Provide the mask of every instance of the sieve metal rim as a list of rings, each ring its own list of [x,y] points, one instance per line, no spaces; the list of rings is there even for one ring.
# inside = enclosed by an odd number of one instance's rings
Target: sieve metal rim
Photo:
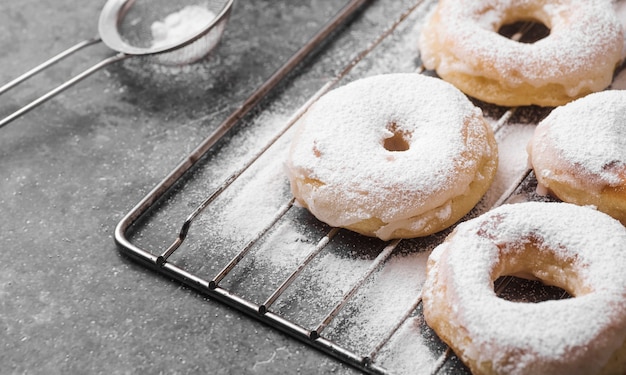
[[[203,28],[192,36],[184,40],[174,42],[170,44],[156,47],[139,47],[131,45],[123,40],[118,30],[119,21],[124,17],[126,12],[133,4],[137,0],[109,0],[105,4],[100,13],[98,24],[99,35],[103,43],[113,50],[129,55],[141,56],[144,55],[152,55],[174,51],[182,48],[191,44],[205,36],[218,25],[228,19],[234,0],[226,0],[222,8],[215,18]]]

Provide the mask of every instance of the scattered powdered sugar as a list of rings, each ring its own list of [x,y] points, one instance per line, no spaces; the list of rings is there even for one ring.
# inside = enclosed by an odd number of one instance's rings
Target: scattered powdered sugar
[[[432,338],[425,336],[429,329],[425,325],[422,316],[416,316],[408,319],[398,331],[389,343],[380,354],[378,359],[391,373],[399,375],[432,374],[437,362],[436,357],[431,351],[432,345]]]
[[[417,252],[408,254],[399,254],[391,258],[380,272],[376,273],[368,282],[361,294],[357,295],[354,302],[358,307],[341,317],[348,321],[349,332],[346,336],[350,347],[363,347],[363,351],[374,346],[393,326],[414,303],[419,298],[426,272],[426,264],[430,252]],[[344,325],[341,320],[335,324]]]
[[[480,111],[454,87],[438,79],[413,73],[380,75],[358,80],[329,92],[310,108],[298,124],[298,130],[291,147],[287,166],[291,181],[310,178],[322,182],[302,196],[308,207],[317,217],[333,226],[345,226],[374,217],[388,223],[413,217],[441,206],[450,199],[466,192],[478,169],[477,160],[492,152],[486,144],[485,131]],[[385,139],[402,138],[408,144],[405,150],[391,150],[384,145]]]
[[[228,208],[220,217],[224,224],[223,235],[233,237],[248,236],[261,230],[266,223],[270,222],[281,206],[287,202],[284,196],[275,192],[285,192],[287,183],[282,166],[272,163],[251,171],[252,176],[244,176],[239,184],[231,188],[223,198],[228,200]],[[254,211],[253,215],[242,215],[242,212],[250,212]]]
[[[509,123],[503,127],[496,134],[496,139],[498,143],[498,168],[494,180],[486,193],[481,200],[480,205],[487,208],[492,207],[519,179],[528,168],[527,144],[532,139],[536,126],[533,124],[521,124]]]
[[[376,345],[381,338],[385,336],[419,297],[425,276],[427,260],[430,252],[417,252],[392,258],[381,272],[368,284],[366,294],[357,297],[355,302],[360,306],[347,317],[351,328],[347,334],[349,347],[359,348],[365,353]],[[414,317],[405,321],[389,343],[383,349],[375,360],[392,373],[400,375],[420,373],[425,373],[433,367],[436,357],[431,352],[433,343],[423,330],[427,329],[421,317]]]
[[[532,161],[538,168],[540,173],[554,172],[569,167],[578,170],[580,180],[590,180],[590,184],[595,186],[614,185],[622,183],[623,173],[626,167],[626,91],[618,90],[610,90],[591,94],[552,111],[550,115],[537,126],[537,135],[532,144]],[[561,160],[552,161],[554,155]]]
[[[151,26],[151,30],[153,38],[152,47],[164,47],[174,45],[186,40],[202,30],[203,28],[207,27],[216,16],[212,11],[205,7],[197,5],[189,5],[176,12],[167,15],[163,20],[154,22]]]
[[[436,19],[437,23],[432,22],[425,27],[420,40],[420,48],[425,66],[444,74],[457,71],[506,83],[515,87],[525,82],[538,88],[549,83],[563,85],[572,98],[587,90],[598,91],[610,85],[615,64],[620,60],[624,48],[623,29],[617,18],[610,0],[587,0],[560,2],[546,2],[534,11],[522,10],[524,2],[509,0],[468,1],[459,7],[457,1],[440,1]],[[499,28],[516,9],[520,19],[537,19],[550,28],[550,36],[533,43],[520,43],[500,36],[497,32]],[[446,49],[446,53],[441,53],[440,48]]]
[[[285,222],[280,225],[272,232],[268,241],[272,244],[271,248],[265,247],[261,255],[260,261],[266,263],[269,268],[279,267],[282,269],[296,269],[299,265],[314,248],[308,241],[308,237],[304,235],[294,228],[291,222]]]
[[[432,258],[437,260],[436,271],[429,273],[424,292],[424,310],[431,309],[431,314],[438,314],[444,305],[451,308],[453,316],[441,317],[468,334],[472,339],[464,343],[456,342],[468,355],[481,361],[492,361],[496,372],[512,374],[555,373],[563,374],[584,373],[597,373],[608,360],[612,353],[621,346],[626,335],[626,279],[623,270],[626,265],[626,230],[619,222],[593,209],[565,203],[548,203],[530,202],[502,206],[476,219],[460,224],[451,240],[435,249]],[[525,245],[531,240],[540,242],[541,252],[550,251],[561,264],[551,268],[541,265],[528,272],[537,272],[536,276],[541,277],[541,270],[570,268],[582,281],[581,286],[569,285],[573,290],[585,289],[584,295],[569,299],[536,303],[517,303],[498,298],[493,291],[493,279],[501,274],[490,275],[495,270],[506,273],[505,258],[521,256],[527,251]],[[440,282],[446,282],[446,293],[439,293]]]

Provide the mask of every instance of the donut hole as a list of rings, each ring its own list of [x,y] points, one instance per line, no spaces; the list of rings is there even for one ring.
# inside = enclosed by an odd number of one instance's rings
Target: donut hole
[[[525,21],[516,21],[502,25],[498,31],[499,34],[509,39],[522,43],[532,44],[550,35],[550,29],[544,24],[538,21],[531,21],[527,20]]]
[[[502,257],[492,276],[494,283],[494,290],[498,297],[515,302],[539,302],[587,295],[591,290],[581,275],[576,257],[564,258],[557,255],[560,251],[547,246],[536,235],[532,234],[519,239],[520,243],[502,245],[510,251],[508,256]]]
[[[399,129],[397,124],[392,122],[387,126],[387,130],[391,132],[391,136],[384,139],[383,142],[383,146],[386,150],[394,152],[400,152],[409,150],[410,146],[410,140],[411,132],[404,130]]]
[[[535,303],[561,299],[572,298],[572,295],[565,290],[557,286],[545,284],[540,280],[535,280],[514,276],[501,276],[494,283],[494,288],[498,297],[512,302]]]

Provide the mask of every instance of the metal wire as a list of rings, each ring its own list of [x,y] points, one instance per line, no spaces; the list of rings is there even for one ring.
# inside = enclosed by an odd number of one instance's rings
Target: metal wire
[[[322,332],[338,314],[340,311],[362,286],[365,282],[373,273],[379,267],[389,258],[400,242],[400,240],[393,240],[384,248],[370,265],[366,271],[362,274],[354,285],[342,297],[326,316],[311,333],[311,338],[314,339],[318,338]]]
[[[302,272],[320,253],[337,234],[340,230],[338,228],[334,228],[329,231],[329,233],[320,240],[317,245],[299,265],[271,295],[267,299],[263,304],[259,306],[259,314],[265,314],[271,306],[297,278]],[[310,333],[312,338],[316,334]]]

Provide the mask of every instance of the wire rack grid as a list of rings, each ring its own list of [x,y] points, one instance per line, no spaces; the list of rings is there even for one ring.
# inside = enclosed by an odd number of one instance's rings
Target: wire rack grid
[[[305,210],[294,205],[282,167],[293,124],[315,100],[334,87],[363,76],[401,71],[434,74],[422,69],[416,43],[421,23],[435,1],[420,0],[409,5],[389,22],[389,26],[358,51],[350,51],[351,57],[315,90],[298,86],[298,82],[319,84],[317,67],[335,58],[342,46],[341,40],[328,47],[312,62],[306,59],[359,11],[370,5],[368,1],[351,1],[316,35],[290,59],[122,219],[115,230],[115,240],[124,254],[159,272],[199,291],[367,373],[377,374],[398,373],[470,373],[426,325],[421,314],[420,293],[429,252],[442,241],[451,229],[425,238],[385,242],[327,226],[314,218]],[[538,122],[550,112],[548,108],[505,108],[477,102],[494,129],[500,150],[499,171],[495,182],[480,203],[463,220],[469,219],[505,202],[551,200],[535,193],[536,181],[526,162],[525,146]],[[544,287],[530,281],[506,277],[495,281],[495,291],[510,300],[535,301],[568,297],[560,290]],[[302,92],[308,92],[294,108],[293,96],[303,97]]]

